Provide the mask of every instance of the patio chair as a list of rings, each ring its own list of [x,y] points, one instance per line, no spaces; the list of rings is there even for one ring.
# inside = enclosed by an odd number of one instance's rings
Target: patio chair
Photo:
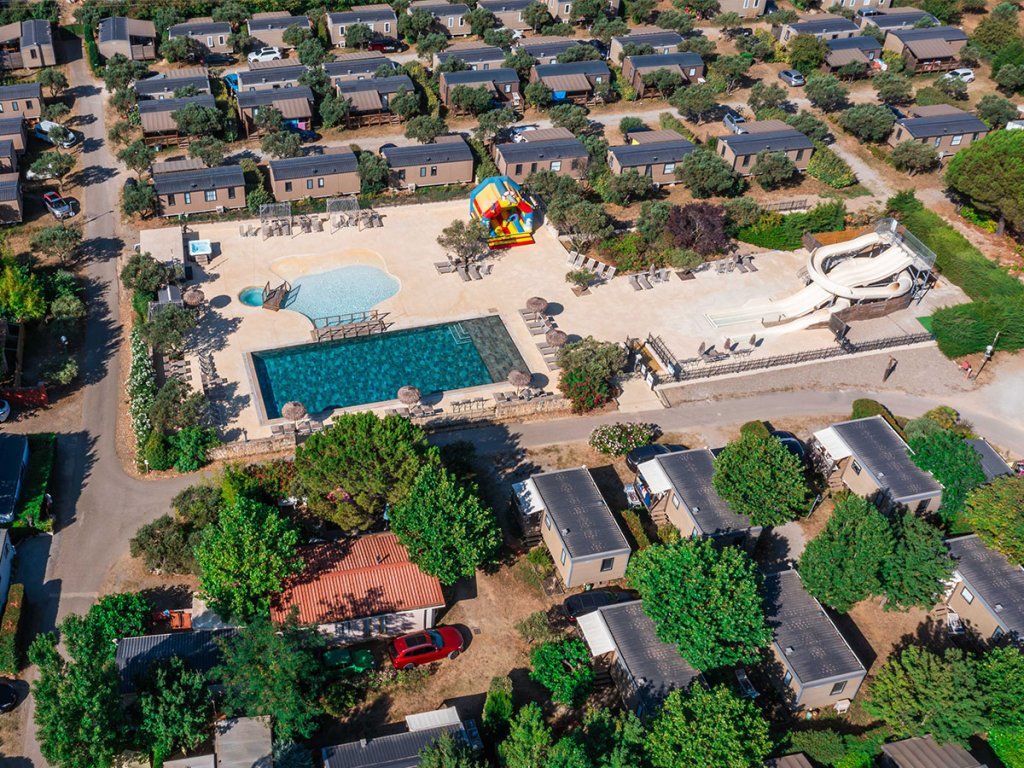
[[[641,274],[636,277],[641,287],[646,290],[653,287],[651,283],[646,274]]]
[[[750,271],[747,265],[745,264],[742,256],[737,257],[736,267],[740,273],[747,273]]]
[[[735,272],[736,264],[735,260],[730,260],[726,262],[726,271],[729,273]]]
[[[527,309],[519,309],[519,313],[524,320],[524,321],[529,322],[538,318],[538,314],[534,311]]]
[[[637,275],[634,274],[629,276],[629,282],[634,291],[639,291],[643,290],[643,289],[639,282]]]
[[[285,434],[290,434],[294,435],[297,430],[295,423],[288,422],[283,425],[283,430]]]
[[[284,435],[284,425],[273,425],[271,428],[272,436]]]

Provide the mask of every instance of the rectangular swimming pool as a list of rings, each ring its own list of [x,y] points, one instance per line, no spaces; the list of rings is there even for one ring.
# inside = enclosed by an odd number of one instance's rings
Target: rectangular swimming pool
[[[466,388],[504,381],[513,369],[529,370],[499,316],[486,316],[462,321],[387,332],[381,334],[260,351],[251,353],[252,366],[267,418],[280,418],[282,405],[290,401],[300,401],[311,414],[331,409],[393,400],[401,386],[414,385],[424,394]]]

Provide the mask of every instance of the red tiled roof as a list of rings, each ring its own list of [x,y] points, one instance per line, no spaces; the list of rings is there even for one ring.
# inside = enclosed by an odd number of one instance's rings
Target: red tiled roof
[[[299,555],[306,564],[304,571],[292,580],[271,606],[271,618],[276,622],[284,621],[294,606],[298,608],[298,621],[304,624],[326,624],[422,608],[444,606],[444,599],[439,581],[423,572],[410,561],[407,550],[392,532],[362,536],[348,541],[318,544],[300,548]]]

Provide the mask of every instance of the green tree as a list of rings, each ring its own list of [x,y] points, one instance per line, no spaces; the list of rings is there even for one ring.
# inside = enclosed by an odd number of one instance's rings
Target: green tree
[[[158,766],[176,751],[186,752],[195,748],[207,738],[207,729],[213,714],[213,707],[207,688],[207,682],[203,674],[188,668],[180,657],[172,657],[165,663],[155,665],[150,671],[150,680],[139,694],[138,703],[139,716],[138,731],[141,743],[152,756],[154,764]]]
[[[841,127],[862,141],[867,142],[881,142],[886,140],[892,131],[895,120],[893,113],[886,106],[871,104],[859,104],[843,111],[838,117],[838,121]]]
[[[437,242],[452,260],[466,263],[477,260],[489,252],[488,233],[486,229],[475,222],[468,222],[463,219],[457,219],[442,230],[442,234],[437,237]]]
[[[741,189],[741,180],[729,164],[711,150],[701,147],[685,157],[677,167],[676,175],[690,190],[694,197],[705,198],[716,196],[733,196]]]
[[[261,108],[255,112],[254,121],[254,125],[257,131],[261,133],[275,133],[284,130],[284,120],[282,112],[275,106]]]
[[[173,63],[189,61],[195,57],[199,48],[198,43],[195,39],[185,36],[180,37],[170,38],[161,42],[159,49],[160,55],[168,62]]]
[[[818,142],[822,142],[826,140],[829,135],[829,127],[813,114],[805,110],[800,110],[798,113],[786,115],[785,122],[802,133],[813,141]]]
[[[680,766],[712,765],[718,768],[749,768],[762,765],[773,746],[768,724],[753,701],[738,698],[727,685],[718,685],[710,690],[699,684],[693,684],[687,693],[676,689],[669,694],[658,716],[652,723],[647,743],[647,751],[654,768],[676,768]]]
[[[12,259],[5,259],[0,266],[0,317],[17,322],[42,319],[46,313],[46,302],[43,287],[35,275],[31,273],[25,265],[17,263]]]
[[[1020,514],[1024,507],[1024,476],[1005,476],[996,479],[990,483],[976,487],[968,493],[964,507],[963,521],[986,545],[1004,554],[1012,563],[1019,564],[1024,563],[1024,515]]]
[[[827,112],[836,111],[846,103],[849,91],[835,76],[827,74],[813,74],[808,76],[805,88],[805,94],[813,105]]]
[[[788,100],[788,95],[785,89],[780,85],[763,81],[758,81],[751,88],[747,103],[755,115],[762,110],[781,108]]]
[[[1024,66],[1013,64],[1006,64],[999,68],[994,77],[999,87],[1004,91],[1012,94],[1024,89]]]
[[[1009,121],[1017,119],[1019,113],[1015,105],[1009,100],[993,94],[987,94],[980,99],[976,106],[977,116],[993,129],[1004,128]]]
[[[107,132],[108,139],[112,144],[119,145],[124,145],[130,142],[131,138],[134,133],[134,129],[132,125],[126,121],[121,120],[114,123]]]
[[[423,115],[412,118],[406,125],[405,134],[406,138],[413,139],[423,144],[433,143],[437,137],[447,133],[447,126],[442,118],[430,115]]]
[[[805,34],[799,34],[788,42],[787,52],[790,65],[805,75],[810,75],[818,70],[824,62],[828,49],[826,43],[813,35]]]
[[[516,122],[516,115],[511,109],[507,108],[493,109],[484,112],[478,116],[474,136],[479,140],[485,143],[496,141],[498,137],[503,135],[506,130]]]
[[[129,59],[122,54],[118,53],[108,59],[104,68],[102,76],[107,90],[111,92],[126,90],[133,81],[143,78],[148,72],[148,67],[146,63]]]
[[[513,685],[512,680],[505,675],[492,678],[483,707],[482,718],[483,727],[495,742],[500,742],[508,734],[509,726],[514,710],[514,705],[512,697]]]
[[[333,60],[333,55],[329,54],[326,47],[320,39],[312,37],[303,41],[296,47],[296,52],[300,63],[305,66],[310,67],[318,67],[324,63]]]
[[[421,109],[420,96],[414,91],[409,91],[402,86],[391,101],[389,109],[403,120],[408,120],[419,113]]]
[[[775,189],[790,183],[798,173],[797,165],[783,152],[763,150],[757,156],[751,174],[764,189],[769,190]]]
[[[167,353],[174,354],[180,353],[184,346],[186,334],[196,326],[196,318],[193,312],[180,306],[172,304],[164,307],[152,320],[145,323],[141,329],[142,337],[156,350]]]
[[[591,666],[591,654],[583,641],[577,638],[572,638],[542,644],[534,648],[531,653],[531,664],[533,668],[530,674],[531,679],[545,687],[551,694],[552,701],[570,707],[578,705],[588,694],[593,685],[594,675]]]
[[[319,108],[319,113],[322,124],[324,128],[330,128],[342,126],[346,123],[351,111],[351,105],[348,99],[330,93],[322,99]]]
[[[222,662],[211,673],[212,678],[221,682],[224,687],[223,709],[228,716],[271,716],[275,740],[294,740],[299,737],[308,738],[316,729],[321,710],[318,698],[324,683],[321,664],[317,655],[325,642],[317,631],[299,628],[293,619],[277,627],[262,613],[235,635],[221,642]]]
[[[77,661],[97,668],[103,661],[114,661],[117,640],[124,637],[140,636],[145,634],[151,611],[151,605],[138,593],[115,593],[101,598],[83,615],[71,614],[61,623],[60,630],[70,656]]]
[[[809,542],[799,561],[801,578],[808,592],[820,601],[841,613],[847,613],[857,602],[882,592],[882,570],[893,549],[892,533],[888,524],[875,505],[861,497],[850,494],[838,499],[832,514],[821,533]]]
[[[486,31],[494,27],[496,23],[496,19],[494,15],[490,10],[478,6],[465,15],[465,20],[469,25],[472,34],[482,38]]]
[[[938,152],[932,144],[924,144],[911,140],[907,140],[896,145],[893,149],[891,158],[894,166],[897,170],[908,172],[912,175],[929,171],[938,164]]]
[[[194,574],[197,570],[193,551],[199,540],[198,532],[194,530],[188,525],[176,523],[170,515],[163,515],[152,522],[140,527],[130,542],[130,556],[141,558],[147,570],[164,574]]]
[[[68,88],[69,84],[68,78],[61,70],[54,68],[46,68],[41,70],[37,75],[36,80],[41,86],[49,90],[51,98],[57,98]]]
[[[993,648],[982,657],[976,668],[976,673],[989,724],[998,728],[1024,728],[1024,654],[1011,645]]]
[[[940,514],[948,521],[954,520],[962,513],[968,491],[986,481],[978,452],[958,434],[950,430],[942,430],[926,436],[917,437],[910,442],[911,458],[916,466],[932,474],[943,487]]]
[[[487,764],[477,756],[472,748],[465,740],[453,738],[450,733],[445,732],[420,752],[418,765],[422,768],[486,768]]]
[[[62,267],[72,260],[82,241],[82,231],[75,227],[66,227],[62,225],[58,225],[38,230],[29,241],[32,249],[49,257],[58,259]]]
[[[808,493],[799,459],[792,454],[776,439],[747,434],[728,444],[716,459],[713,480],[713,487],[735,512],[750,518],[753,524],[762,526],[779,525],[794,519],[806,509]]]
[[[691,32],[694,26],[694,16],[688,13],[674,9],[666,10],[660,12],[657,18],[657,25],[664,29],[670,29],[685,35]]]
[[[551,103],[552,95],[552,90],[545,84],[539,80],[527,84],[524,90],[524,98],[529,105],[538,108],[543,108],[547,106]]]
[[[459,578],[472,576],[479,567],[494,562],[501,546],[501,535],[494,513],[481,502],[475,486],[463,484],[445,468],[435,464],[429,464],[423,467],[406,497],[392,509],[390,516],[392,529],[410,553],[410,559],[425,572],[436,577],[445,585],[454,584]]]
[[[462,85],[458,85],[450,92],[450,102],[453,107],[463,112],[475,115],[485,112],[493,106],[493,97],[485,88]]]
[[[248,621],[268,613],[271,595],[281,591],[287,577],[302,570],[303,564],[297,555],[298,534],[273,507],[242,497],[223,509],[216,523],[206,528],[194,554],[200,569],[200,587],[214,609],[225,618]]]
[[[589,127],[588,112],[586,108],[579,105],[566,103],[553,106],[549,111],[549,116],[553,126],[567,129],[578,136]]]
[[[906,610],[913,606],[929,610],[936,604],[944,589],[943,583],[951,577],[953,566],[941,533],[938,529],[912,512],[904,512],[892,520],[893,542],[892,551],[882,564],[882,579],[884,592],[887,598],[886,610]]]
[[[331,428],[313,435],[297,449],[295,464],[297,481],[305,493],[310,511],[348,530],[364,530],[379,522],[387,506],[394,508],[402,502],[411,491],[423,466],[437,464],[437,453],[428,448],[423,431],[401,417],[378,418],[374,413],[357,413],[336,418]]]
[[[959,78],[939,77],[935,82],[934,87],[949,99],[953,101],[966,101],[968,97],[967,84]]]
[[[127,145],[117,153],[117,159],[137,174],[140,179],[144,173],[148,173],[155,158],[155,151],[142,140],[136,140]]]
[[[642,82],[646,88],[652,88],[658,92],[663,97],[668,98],[687,83],[679,71],[675,71],[662,67],[650,72],[645,73],[642,78]]]
[[[823,144],[817,142],[814,153],[807,167],[807,174],[822,181],[829,186],[838,189],[850,186],[857,182],[857,178],[850,166],[830,148]]]
[[[945,177],[948,184],[957,192],[970,200],[975,208],[998,217],[1001,234],[1003,222],[1008,222],[1016,231],[1024,231],[1024,131],[996,131],[958,152],[950,162]]]
[[[565,21],[578,21],[587,24],[591,23],[603,11],[604,3],[600,0],[572,0],[572,8],[571,17]]]
[[[221,140],[212,136],[201,136],[191,141],[188,150],[189,157],[201,160],[208,169],[221,164],[227,154],[227,145]]]
[[[509,734],[497,747],[500,764],[505,768],[536,768],[544,765],[552,747],[552,734],[544,720],[542,711],[536,703],[531,702],[520,709],[511,722]]]
[[[992,55],[1008,45],[1020,39],[1020,33],[1018,17],[1018,13],[1001,13],[994,11],[981,20],[971,38],[972,43],[977,46],[985,53]]]
[[[613,228],[603,207],[599,204],[586,201],[580,201],[565,205],[548,205],[548,219],[556,226],[560,233],[568,237],[576,250],[585,251],[591,244],[611,235]]]
[[[541,2],[534,2],[524,8],[522,13],[523,21],[531,27],[535,32],[551,23],[553,20],[546,4]]]
[[[74,168],[76,161],[73,156],[57,152],[46,152],[38,156],[30,166],[32,173],[43,179],[50,178],[56,179],[61,190],[63,189],[63,182],[68,173]]]
[[[154,293],[171,278],[168,269],[154,258],[147,252],[134,252],[128,259],[121,271],[120,278],[124,286],[129,290],[147,293]]]
[[[153,184],[140,183],[132,186],[125,187],[122,194],[122,210],[124,214],[129,215],[140,214],[143,218],[156,212],[158,202]]]
[[[913,95],[911,79],[905,75],[889,71],[883,71],[873,76],[872,82],[879,100],[886,104],[908,104],[912,101]]]
[[[420,37],[417,44],[417,48],[418,56],[425,59],[429,59],[435,54],[445,50],[449,47],[448,38],[444,33],[438,32],[434,32]]]
[[[222,119],[221,112],[215,107],[204,106],[197,103],[191,103],[171,113],[171,117],[174,121],[180,133],[190,136],[211,136],[218,135],[222,129]],[[259,110],[261,114],[268,110]]]
[[[956,650],[947,650],[943,656],[918,646],[911,646],[890,657],[876,675],[863,706],[868,713],[882,720],[899,736],[923,736],[931,733],[939,743],[951,741],[965,744],[970,737],[985,730],[987,725],[973,663]]]
[[[634,169],[629,169],[620,174],[606,172],[594,182],[593,186],[603,201],[621,206],[629,205],[633,201],[645,199],[653,194],[655,187],[650,177],[641,174]]]
[[[682,657],[695,668],[703,670],[753,661],[771,640],[772,634],[766,625],[758,573],[753,563],[742,549],[730,547],[720,548],[708,540],[684,540],[665,545],[653,545],[633,554],[628,565],[627,576],[630,586],[640,593],[645,611],[656,625],[659,639],[678,646]]]
[[[279,159],[297,157],[302,153],[302,144],[300,136],[296,133],[285,130],[265,134],[261,141],[261,148],[264,153]]]
[[[536,60],[525,50],[517,48],[507,52],[503,63],[506,68],[514,69],[522,80],[528,79],[530,71]],[[546,12],[547,8],[538,2],[534,5],[541,5]]]
[[[594,46],[586,43],[581,43],[570,47],[558,55],[556,58],[557,63],[563,64],[582,61],[600,60],[600,54]]]
[[[720,56],[709,67],[710,76],[721,78],[725,85],[727,93],[731,93],[742,83],[750,67],[750,62],[747,57],[737,56]]]
[[[363,152],[359,154],[358,169],[362,194],[376,194],[387,188],[390,171],[390,168],[385,158],[370,152]]]
[[[434,16],[423,8],[417,8],[410,13],[400,14],[398,24],[399,31],[409,43],[414,43],[421,38],[429,34],[434,25]]]
[[[373,39],[374,35],[371,29],[368,25],[361,23],[357,23],[346,26],[345,31],[345,43],[346,47],[355,48],[365,48]]]
[[[717,104],[717,91],[711,83],[697,83],[676,91],[669,100],[670,104],[677,109],[686,118],[697,123],[701,123],[705,117]]]

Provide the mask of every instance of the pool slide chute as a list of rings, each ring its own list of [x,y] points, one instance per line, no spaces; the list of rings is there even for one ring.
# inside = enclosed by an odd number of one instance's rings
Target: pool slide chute
[[[519,185],[507,176],[495,176],[484,179],[470,194],[470,216],[488,227],[488,243],[492,249],[509,248],[533,243],[533,206],[524,198]]]
[[[914,288],[914,279],[909,270],[915,263],[915,255],[900,242],[884,232],[872,232],[847,241],[816,248],[808,258],[806,268],[809,284],[791,295],[778,300],[756,301],[733,310],[707,314],[709,320],[716,328],[749,323],[769,324],[786,323],[786,330],[795,330],[825,318],[807,317],[817,310],[828,306],[832,312],[860,301],[888,299],[904,295]],[[870,254],[882,246],[889,246],[878,253]]]

